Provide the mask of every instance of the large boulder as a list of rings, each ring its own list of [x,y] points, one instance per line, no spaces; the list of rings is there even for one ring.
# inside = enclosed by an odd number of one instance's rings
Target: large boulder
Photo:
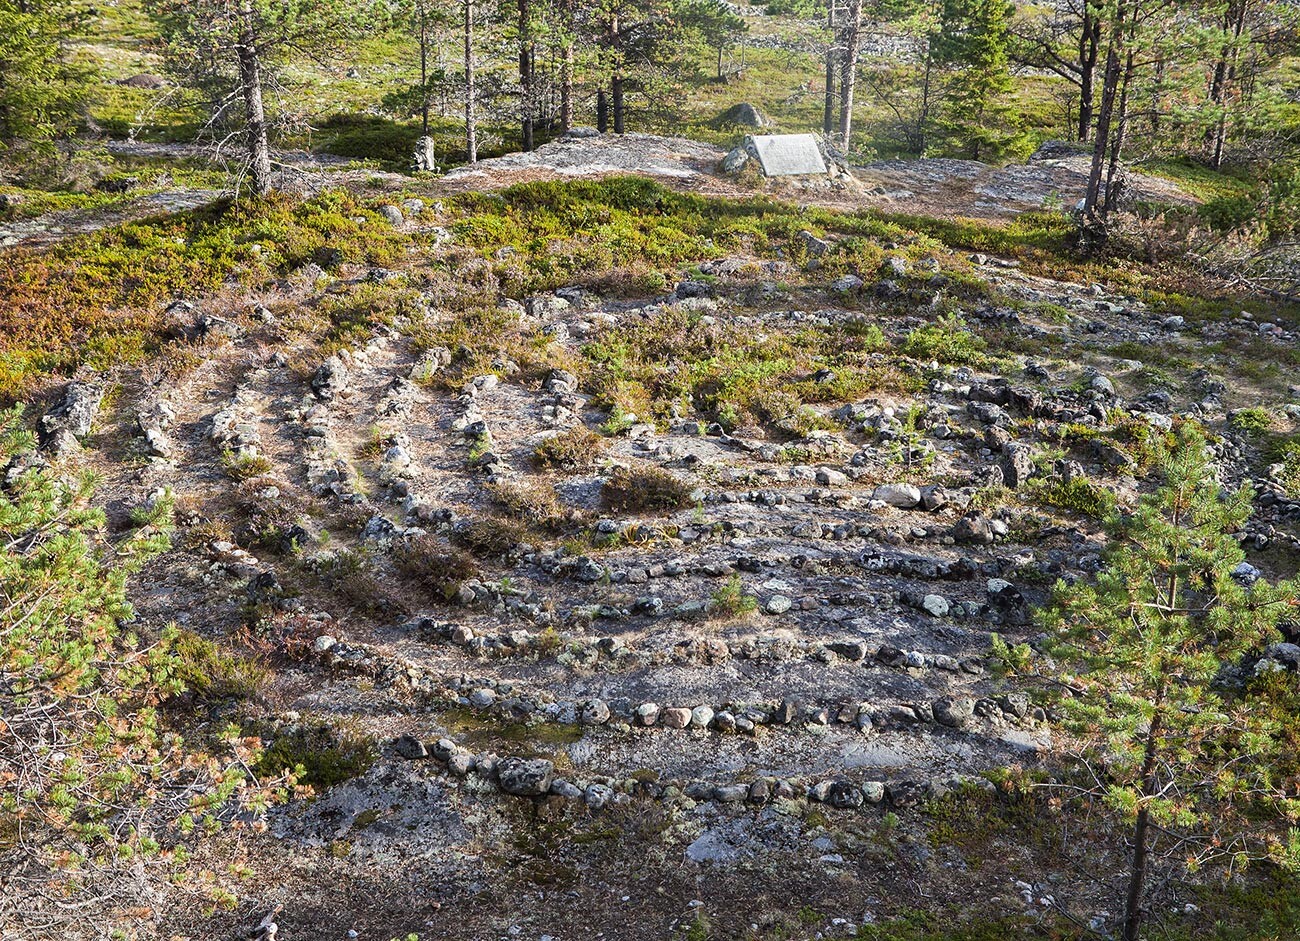
[[[316,397],[322,401],[331,401],[343,392],[346,387],[349,376],[348,369],[339,357],[331,355],[316,371],[311,381],[311,387]]]
[[[1035,472],[1034,452],[1031,446],[1021,443],[1009,442],[1003,446],[1000,463],[1006,487],[1015,490],[1025,485]]]
[[[732,124],[755,128],[766,127],[771,123],[756,107],[748,103],[738,103],[725,111],[719,118],[719,123]]]
[[[118,84],[126,87],[149,90],[157,90],[167,87],[168,83],[165,77],[156,74],[148,73],[140,73],[119,81]]]
[[[1028,159],[1030,163],[1036,162],[1060,160],[1084,155],[1091,153],[1091,146],[1086,144],[1072,141],[1050,140],[1042,143]]]
[[[416,140],[413,156],[413,167],[418,172],[434,172],[438,171],[433,137],[423,136]]]

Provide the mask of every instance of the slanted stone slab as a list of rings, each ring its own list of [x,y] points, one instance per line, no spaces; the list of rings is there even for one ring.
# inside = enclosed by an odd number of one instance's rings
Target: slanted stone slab
[[[811,134],[790,134],[786,135],[754,135],[749,138],[764,173],[766,177],[807,175],[826,175],[828,171],[815,136]]]

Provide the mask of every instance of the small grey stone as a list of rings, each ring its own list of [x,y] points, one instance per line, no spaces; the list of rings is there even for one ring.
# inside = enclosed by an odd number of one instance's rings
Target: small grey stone
[[[717,801],[725,803],[734,803],[744,801],[747,797],[749,793],[749,787],[742,784],[733,784],[731,785],[721,785],[715,788],[714,793],[714,797]]]
[[[606,784],[589,784],[584,793],[584,799],[588,807],[592,809],[601,809],[614,799],[614,790]]]
[[[764,610],[769,614],[774,615],[780,615],[789,611],[793,603],[791,599],[783,595],[777,594],[768,599],[764,606]]]
[[[878,804],[882,802],[885,796],[885,786],[883,782],[873,781],[862,784],[861,788],[864,799],[869,803],[874,804]]]
[[[424,743],[415,737],[408,735],[401,735],[393,743],[394,752],[400,757],[410,760],[422,759],[428,756],[428,752]]]
[[[576,799],[582,797],[584,792],[575,785],[565,779],[555,778],[551,783],[549,790],[549,794],[567,799]]]
[[[965,726],[974,715],[975,707],[975,700],[967,698],[945,698],[937,701],[933,704],[933,711],[936,721],[948,727],[961,728]]]
[[[920,603],[923,610],[935,617],[944,617],[949,613],[950,607],[949,602],[941,596],[936,594],[926,594]]]
[[[910,509],[919,505],[921,501],[921,492],[919,488],[911,484],[903,483],[889,483],[878,486],[873,493],[873,499],[881,501],[891,506],[903,509]]]
[[[497,767],[498,780],[502,789],[507,793],[522,796],[539,796],[547,793],[551,784],[554,767],[551,761],[544,759],[527,759],[516,757],[508,757],[500,760]]]
[[[832,806],[841,809],[853,809],[861,806],[864,800],[864,796],[861,790],[849,780],[837,780],[832,783],[825,799]]]
[[[586,725],[600,725],[609,721],[611,713],[607,704],[602,699],[591,699],[582,704],[580,712],[580,721]]]
[[[671,707],[663,710],[662,716],[664,726],[671,729],[684,729],[691,723],[692,715],[692,710],[687,708],[677,707]]]
[[[710,724],[714,719],[715,713],[713,709],[706,705],[700,705],[695,707],[691,710],[690,725],[696,728],[708,728]]]

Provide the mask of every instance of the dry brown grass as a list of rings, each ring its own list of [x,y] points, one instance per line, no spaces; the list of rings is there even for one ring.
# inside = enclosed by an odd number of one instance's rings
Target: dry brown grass
[[[602,486],[602,500],[608,508],[623,512],[637,512],[681,509],[692,505],[692,489],[689,484],[667,471],[648,465],[636,465],[629,468],[617,468]]]
[[[605,451],[606,443],[603,437],[585,426],[579,425],[543,440],[535,449],[532,456],[533,463],[540,468],[571,471],[591,468]]]

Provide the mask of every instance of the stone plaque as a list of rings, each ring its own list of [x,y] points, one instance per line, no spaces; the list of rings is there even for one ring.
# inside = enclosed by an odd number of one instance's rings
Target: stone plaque
[[[800,175],[826,175],[828,171],[815,136],[811,134],[789,134],[785,135],[753,135],[750,139],[764,173],[768,177]]]

